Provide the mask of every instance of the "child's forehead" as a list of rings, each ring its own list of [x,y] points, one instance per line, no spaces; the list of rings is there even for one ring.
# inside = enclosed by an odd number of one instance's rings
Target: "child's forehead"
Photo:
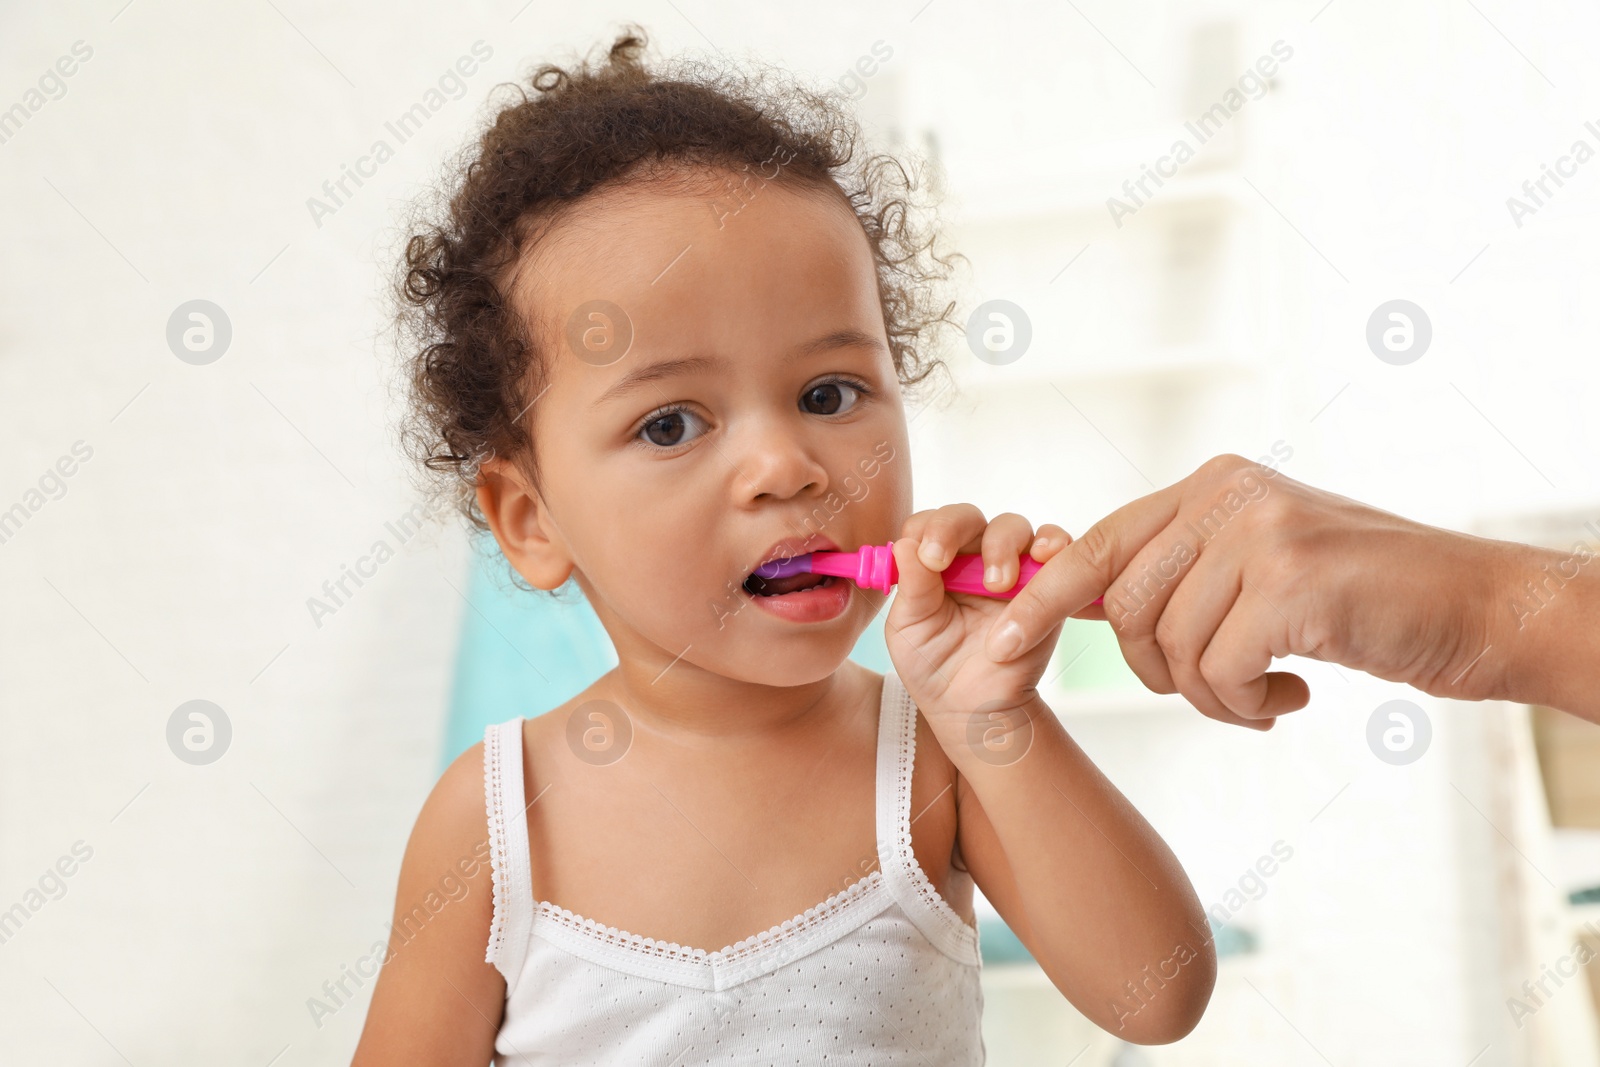
[[[795,182],[763,180],[755,172],[716,168],[692,168],[647,175],[606,185],[582,197],[540,225],[537,239],[524,258],[537,274],[563,273],[580,282],[600,275],[624,285],[641,279],[653,285],[684,256],[698,248],[701,261],[723,259],[732,262],[742,248],[754,242],[766,244],[856,244],[866,251],[866,236],[841,193],[833,188]],[[670,258],[658,263],[649,256],[668,252]]]
[[[513,306],[540,336],[543,351],[564,351],[574,314],[588,322],[584,309],[609,304],[611,321],[594,319],[600,338],[610,326],[632,326],[648,343],[668,329],[675,337],[706,342],[753,329],[772,337],[870,320],[882,326],[874,260],[865,234],[847,202],[818,191],[772,183],[730,193],[730,174],[691,175],[682,180],[627,183],[596,191],[541,228],[514,274]]]

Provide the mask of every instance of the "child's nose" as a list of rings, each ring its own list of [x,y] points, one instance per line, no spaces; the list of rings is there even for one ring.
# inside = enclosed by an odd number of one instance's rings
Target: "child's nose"
[[[828,485],[828,472],[816,451],[815,442],[793,428],[773,423],[751,428],[737,455],[728,457],[737,467],[732,476],[735,490],[749,500],[770,499],[789,499],[799,495],[824,492]]]

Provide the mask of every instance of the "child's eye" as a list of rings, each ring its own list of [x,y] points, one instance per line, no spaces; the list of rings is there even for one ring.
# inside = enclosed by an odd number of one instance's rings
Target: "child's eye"
[[[802,397],[802,406],[811,413],[826,415],[840,414],[853,408],[860,397],[869,392],[864,383],[842,378],[836,378],[820,382],[808,388]],[[843,391],[856,394],[856,398],[846,401],[842,395]],[[809,404],[816,404],[817,408],[806,407]]]
[[[641,427],[636,436],[645,438],[648,442],[661,448],[673,448],[693,438],[684,436],[684,426],[687,419],[698,417],[685,407],[678,405],[664,408],[652,414]]]
[[[635,439],[662,449],[673,449],[692,440],[699,434],[686,434],[686,425],[689,420],[700,420],[686,405],[674,404],[662,408],[646,417],[635,435]],[[861,397],[871,393],[865,383],[843,378],[826,379],[809,387],[802,396],[802,408],[812,414],[837,415],[853,409]]]

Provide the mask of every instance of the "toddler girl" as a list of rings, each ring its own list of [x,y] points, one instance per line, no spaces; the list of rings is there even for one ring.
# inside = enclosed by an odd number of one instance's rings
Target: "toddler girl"
[[[1043,562],[1070,542],[1065,530],[960,504],[914,513],[904,396],[938,365],[926,351],[951,310],[933,297],[947,270],[911,208],[912,185],[894,159],[862,154],[854,126],[833,100],[780,80],[687,66],[663,74],[644,65],[642,35],[627,32],[598,63],[541,68],[463,159],[442,216],[407,244],[403,291],[420,342],[411,367],[410,446],[538,596],[574,580],[614,642],[619,665],[561,707],[494,726],[444,773],[420,813],[401,868],[393,934],[354,1061],[359,1065],[424,1064],[982,1064],[976,883],[1063,994],[1096,1023],[1133,1042],[1172,1042],[1195,1026],[1214,985],[1215,959],[1200,903],[1169,849],[1067,735],[1036,689],[1060,629],[1016,662],[991,663],[982,643],[1004,600],[946,593],[939,574],[958,552],[982,552],[993,591],[1011,589],[1024,551]],[[778,558],[893,541],[900,580],[885,621],[892,671],[882,676],[847,658],[887,599],[836,577],[763,578],[762,565]]]

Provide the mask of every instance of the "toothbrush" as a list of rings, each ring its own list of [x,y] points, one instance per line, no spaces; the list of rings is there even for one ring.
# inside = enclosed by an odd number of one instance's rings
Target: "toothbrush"
[[[866,545],[855,551],[820,551],[770,562],[759,567],[755,573],[764,578],[773,579],[808,573],[837,576],[854,581],[858,587],[888,594],[899,579],[892,543],[884,545]],[[957,554],[941,574],[946,589],[951,592],[1005,599],[1013,598],[1043,565],[1027,555],[1021,559],[1019,576],[1011,588],[1001,592],[990,591],[983,584],[984,561],[981,553]],[[1103,598],[1097,598],[1094,603],[1099,604]]]

